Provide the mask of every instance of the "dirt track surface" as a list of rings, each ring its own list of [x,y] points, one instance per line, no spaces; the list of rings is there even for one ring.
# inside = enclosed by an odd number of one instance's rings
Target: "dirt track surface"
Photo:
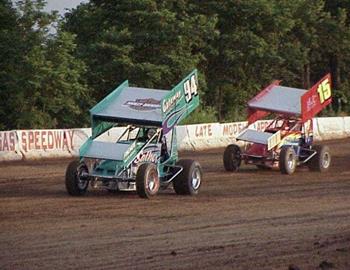
[[[191,157],[200,161],[204,169],[205,177],[200,193],[197,197],[176,196],[172,189],[165,190],[153,200],[142,200],[134,193],[111,194],[106,191],[92,190],[84,197],[79,198],[67,196],[64,185],[64,172],[69,160],[0,165],[0,269],[249,269],[287,269],[292,263],[302,269],[350,269],[350,140],[328,141],[333,155],[332,169],[324,174],[312,172],[301,168],[293,176],[285,176],[276,171],[259,171],[253,167],[243,167],[239,173],[225,173],[222,164],[222,149],[196,153],[182,153],[182,157]]]

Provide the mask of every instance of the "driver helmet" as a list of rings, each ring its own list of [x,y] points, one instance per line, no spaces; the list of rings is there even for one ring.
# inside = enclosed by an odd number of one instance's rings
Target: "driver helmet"
[[[148,139],[151,139],[154,135],[156,132],[156,130],[152,128],[151,128],[147,131],[147,135]]]

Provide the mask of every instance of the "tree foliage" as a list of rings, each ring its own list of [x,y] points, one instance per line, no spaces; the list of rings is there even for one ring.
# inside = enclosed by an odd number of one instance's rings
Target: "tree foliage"
[[[84,83],[83,75],[85,71],[85,63],[75,57],[74,52],[76,47],[74,35],[59,29],[57,35],[50,35],[51,24],[57,21],[57,16],[55,12],[49,14],[43,11],[45,2],[41,0],[35,1],[26,0],[17,2],[17,8],[12,7],[10,1],[4,1],[1,5],[1,16],[0,20],[5,22],[2,26],[0,35],[5,37],[1,39],[1,50],[0,97],[1,106],[0,115],[0,125],[4,128],[51,128],[80,126],[82,116],[86,114],[87,89]]]
[[[307,88],[329,71],[332,75],[335,100],[332,105],[332,114],[350,113],[350,5],[348,0],[297,0],[293,1],[277,0],[228,0],[224,1],[204,0],[91,0],[66,13],[62,20],[55,12],[47,13],[42,10],[46,3],[42,0],[30,1],[19,1],[15,7],[10,0],[1,0],[0,11],[0,129],[23,128],[80,127],[88,124],[88,108],[126,79],[138,86],[162,89],[169,89],[195,67],[200,70],[201,109],[189,121],[232,121],[245,119],[246,102],[273,79],[280,79],[287,86]],[[53,25],[57,25],[56,33],[52,34]]]
[[[78,38],[79,57],[88,64],[88,83],[95,91],[93,95],[99,99],[121,82],[127,78],[134,84],[141,86],[162,89],[168,89],[184,75],[195,67],[200,67],[205,60],[204,52],[201,50],[214,35],[216,19],[207,17],[195,12],[195,6],[188,6],[186,1],[163,1],[147,0],[131,1],[127,0],[113,1],[96,1],[92,0],[88,4],[80,6],[75,12],[67,15],[66,30],[75,33]]]

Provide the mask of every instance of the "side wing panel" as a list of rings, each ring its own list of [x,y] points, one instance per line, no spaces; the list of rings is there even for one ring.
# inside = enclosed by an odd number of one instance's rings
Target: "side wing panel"
[[[301,111],[302,121],[305,122],[313,117],[328,105],[332,102],[331,77],[329,73],[307,91],[301,98]]]
[[[199,104],[198,87],[198,75],[197,70],[194,70],[169,92],[162,100],[161,106],[163,126],[163,134],[167,134],[174,126],[178,124],[192,112],[197,108]]]

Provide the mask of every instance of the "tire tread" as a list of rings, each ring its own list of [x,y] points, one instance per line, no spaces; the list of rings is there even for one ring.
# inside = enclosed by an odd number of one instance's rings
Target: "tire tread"
[[[173,182],[173,186],[175,191],[178,195],[195,195],[198,193],[199,187],[197,190],[193,190],[193,189],[190,183],[191,179],[190,179],[192,172],[193,169],[197,166],[201,169],[201,168],[198,162],[191,159],[182,159],[177,162],[177,166],[178,165],[183,167],[183,171],[175,178]]]
[[[240,159],[237,163],[239,164],[234,164],[234,163],[232,159],[232,155],[236,156],[237,155],[239,154],[239,156],[241,152],[240,147],[234,144],[230,144],[232,145],[228,145],[225,150],[223,155],[223,159],[224,167],[226,171],[230,171],[232,172],[237,171],[240,166],[241,162],[241,160]]]
[[[65,179],[65,183],[66,189],[69,195],[74,196],[81,196],[85,194],[87,188],[83,189],[81,189],[79,188],[76,180],[76,176],[77,168],[79,167],[80,163],[78,160],[75,160],[70,162],[66,170]]]

